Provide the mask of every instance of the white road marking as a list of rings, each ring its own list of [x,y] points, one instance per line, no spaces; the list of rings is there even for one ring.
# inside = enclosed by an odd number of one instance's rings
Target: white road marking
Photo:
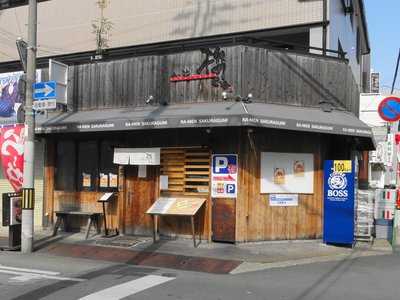
[[[155,275],[149,275],[144,277],[134,280],[102,290],[79,299],[80,300],[118,300],[129,296],[150,288],[164,283],[175,279],[175,278],[159,276]]]
[[[17,268],[0,265],[0,274],[17,275],[8,280],[12,282],[18,281],[16,282],[26,282],[35,279],[48,279],[66,281],[74,281],[79,282],[86,281],[86,279],[75,278],[56,276],[60,272],[55,272],[40,270],[33,269]]]
[[[40,270],[35,269],[19,268],[5,266],[0,264],[0,269],[7,270],[17,271],[21,272],[25,272],[41,274],[46,275],[59,275],[60,273],[61,272],[56,272]]]

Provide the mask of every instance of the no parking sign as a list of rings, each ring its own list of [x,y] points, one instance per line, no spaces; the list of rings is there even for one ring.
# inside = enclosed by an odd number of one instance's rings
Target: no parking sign
[[[395,122],[400,120],[400,98],[392,96],[391,96],[382,100],[378,107],[378,113],[382,119],[388,122]]]
[[[235,154],[213,154],[212,157],[212,198],[237,198],[237,183],[238,161],[238,156]]]

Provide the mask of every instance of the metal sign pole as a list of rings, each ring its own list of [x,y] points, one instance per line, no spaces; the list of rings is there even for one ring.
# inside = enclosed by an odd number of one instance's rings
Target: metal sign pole
[[[33,249],[34,219],[34,139],[35,129],[34,116],[32,107],[33,103],[33,85],[36,80],[36,61],[37,39],[37,0],[29,0],[28,31],[28,44],[27,67],[27,82],[26,89],[25,112],[25,136],[24,159],[24,163],[22,208],[21,249],[21,253],[31,253]]]

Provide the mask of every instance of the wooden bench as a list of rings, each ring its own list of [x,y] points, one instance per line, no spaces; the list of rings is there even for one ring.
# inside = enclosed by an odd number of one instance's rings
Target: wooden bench
[[[53,231],[53,236],[56,236],[62,221],[64,226],[64,230],[67,231],[68,227],[68,216],[79,216],[86,217],[87,219],[86,232],[85,239],[87,239],[92,225],[96,226],[97,232],[98,233],[100,233],[100,227],[99,223],[100,217],[104,214],[96,212],[95,213],[91,212],[73,211],[56,211],[55,213],[57,218]]]

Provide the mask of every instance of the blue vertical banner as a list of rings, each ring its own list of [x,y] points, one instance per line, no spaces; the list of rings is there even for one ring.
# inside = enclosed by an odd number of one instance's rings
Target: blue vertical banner
[[[354,241],[354,228],[355,208],[354,204],[355,192],[355,162],[348,160],[327,160],[324,164],[324,224],[323,239],[324,243],[343,244],[348,244],[352,245]]]

